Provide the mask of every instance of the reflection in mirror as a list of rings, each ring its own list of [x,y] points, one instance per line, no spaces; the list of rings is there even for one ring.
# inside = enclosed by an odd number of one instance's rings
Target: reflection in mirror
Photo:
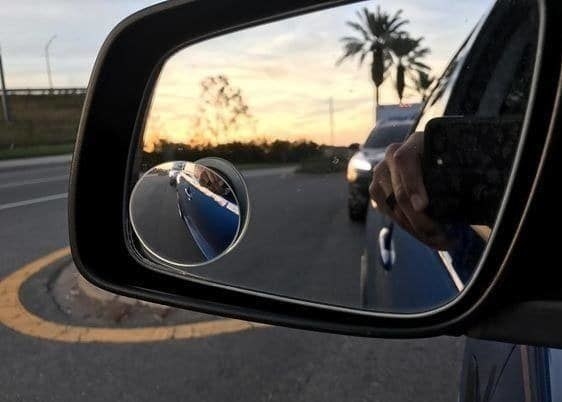
[[[142,173],[166,161],[221,157],[233,163],[241,171],[252,201],[251,217],[243,238],[222,258],[204,267],[188,267],[183,272],[209,281],[285,297],[375,312],[416,313],[429,311],[456,299],[471,284],[493,228],[511,170],[528,99],[536,48],[538,19],[535,1],[480,0],[453,4],[444,0],[395,0],[353,3],[235,32],[187,47],[170,57],[162,70],[147,113],[136,165]],[[165,224],[146,227],[140,235],[158,242],[160,256],[182,263],[207,260],[206,253],[174,255],[166,247],[191,231],[174,232]],[[163,208],[146,209],[146,218],[160,220]],[[169,196],[176,195],[166,175],[161,182]]]
[[[235,241],[240,231],[240,213],[237,198],[232,188],[218,173],[200,164],[180,161],[160,164],[146,172],[137,183],[131,194],[129,210],[132,227],[143,249],[153,257],[176,266],[193,266],[202,264],[220,257]]]

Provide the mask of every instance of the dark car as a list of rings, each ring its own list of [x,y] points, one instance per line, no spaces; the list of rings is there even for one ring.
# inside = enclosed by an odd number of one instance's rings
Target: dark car
[[[188,164],[186,168],[178,173],[176,184],[179,214],[197,245],[207,260],[212,260],[227,249],[234,241],[238,233],[240,224],[239,209],[236,199],[230,188],[224,185],[218,175],[214,176],[220,184],[219,188],[214,188],[204,183],[200,176],[186,170],[193,164]],[[205,170],[210,176],[215,174],[209,170]]]
[[[355,153],[349,161],[347,168],[347,180],[349,184],[348,201],[348,210],[349,218],[354,221],[364,221],[367,213],[368,203],[369,198],[368,193],[368,189],[372,174],[372,168],[384,158],[385,151],[388,146],[393,143],[401,142],[411,130],[413,121],[383,121],[377,124],[371,132],[363,145],[359,151]]]

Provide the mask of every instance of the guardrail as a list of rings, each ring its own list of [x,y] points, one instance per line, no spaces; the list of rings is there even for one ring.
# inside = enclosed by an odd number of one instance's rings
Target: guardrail
[[[15,88],[11,89],[8,89],[4,91],[7,96],[27,96],[50,95],[84,95],[88,89],[86,88],[26,88]],[[4,92],[0,90],[0,96]]]

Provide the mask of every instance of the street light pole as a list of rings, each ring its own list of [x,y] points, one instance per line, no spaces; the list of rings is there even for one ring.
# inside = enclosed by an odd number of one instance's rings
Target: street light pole
[[[45,46],[45,56],[46,62],[47,72],[49,87],[52,91],[53,87],[52,76],[50,63],[49,48],[51,44],[56,37],[56,35],[53,35],[48,41]]]
[[[331,96],[329,99],[329,109],[330,129],[330,141],[332,146],[334,146],[334,112],[333,99]]]
[[[0,86],[2,97],[2,107],[3,111],[4,119],[6,123],[10,123],[10,112],[9,107],[5,82],[4,72],[2,59],[1,48],[0,49]]]

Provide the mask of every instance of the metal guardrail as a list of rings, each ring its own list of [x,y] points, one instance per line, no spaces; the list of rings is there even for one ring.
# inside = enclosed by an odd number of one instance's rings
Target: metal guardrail
[[[27,96],[50,95],[84,95],[88,89],[86,88],[29,88],[16,88],[12,89],[6,89],[5,93],[8,97],[13,95],[20,96]],[[2,95],[2,91],[0,89],[0,95]]]

